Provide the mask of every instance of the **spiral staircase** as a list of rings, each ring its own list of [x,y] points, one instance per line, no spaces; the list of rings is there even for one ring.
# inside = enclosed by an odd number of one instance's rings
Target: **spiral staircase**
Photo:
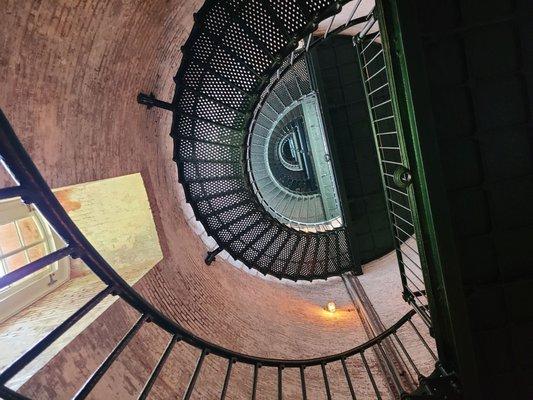
[[[220,247],[249,267],[278,278],[309,280],[338,276],[354,269],[354,256],[341,204],[333,189],[333,201],[327,203],[321,185],[335,188],[334,172],[328,167],[327,150],[320,159],[325,162],[326,179],[321,183],[307,164],[301,132],[305,129],[305,102],[312,97],[313,89],[306,72],[305,52],[323,40],[356,25],[360,26],[359,40],[365,39],[376,23],[375,15],[353,18],[361,1],[352,2],[348,19],[333,29],[335,17],[346,2],[322,0],[296,1],[242,0],[208,1],[195,16],[195,25],[183,51],[183,61],[175,78],[176,92],[171,104],[149,95],[139,95],[139,102],[149,107],[159,107],[173,112],[171,135],[174,140],[174,158],[187,200],[198,219]],[[236,363],[253,366],[252,399],[256,398],[261,369],[275,369],[277,376],[277,398],[284,397],[284,370],[293,369],[299,372],[302,398],[308,399],[305,368],[320,366],[323,382],[323,395],[332,399],[329,371],[332,365],[341,365],[350,398],[356,399],[359,385],[369,384],[377,400],[382,398],[375,372],[368,365],[369,353],[384,359],[384,370],[396,396],[407,399],[459,398],[457,379],[438,362],[437,357],[411,320],[417,313],[431,326],[427,304],[423,303],[362,345],[341,353],[314,359],[290,360],[261,358],[228,350],[195,335],[157,310],[121,278],[82,235],[54,196],[18,140],[4,115],[0,113],[0,155],[7,168],[17,181],[17,186],[0,189],[0,200],[19,197],[23,202],[34,205],[66,243],[64,247],[0,279],[1,287],[64,257],[80,258],[105,283],[106,288],[50,333],[0,374],[0,395],[6,399],[25,399],[6,385],[10,380],[86,314],[108,296],[119,296],[140,315],[137,321],[75,395],[75,399],[85,399],[142,327],[151,323],[170,334],[171,338],[137,398],[146,399],[177,342],[181,342],[200,351],[183,398],[188,400],[193,395],[206,357],[218,357],[228,362],[225,378],[220,384],[220,398],[225,399]],[[408,331],[437,363],[434,373],[424,377],[398,335],[400,331]],[[410,382],[399,372],[388,354],[390,347],[404,360],[406,373],[414,377]],[[330,23],[324,35],[314,36],[318,23],[329,18]],[[398,245],[400,257],[414,231],[409,230]],[[409,299],[415,304],[425,292],[421,287],[419,293],[412,293]],[[363,366],[356,375],[349,373],[356,359]],[[334,204],[329,211],[324,204]]]
[[[175,141],[174,157],[187,199],[208,234],[213,237],[221,248],[250,268],[281,278],[313,280],[336,275],[353,269],[355,264],[345,227],[338,223],[340,217],[326,219],[321,215],[300,215],[310,206],[319,211],[320,197],[313,194],[303,195],[284,190],[272,180],[258,181],[257,171],[251,170],[255,185],[251,185],[245,146],[252,126],[250,149],[262,144],[253,141],[262,122],[288,107],[295,99],[294,89],[310,92],[309,79],[305,79],[304,63],[298,63],[292,68],[295,58],[301,58],[303,52],[297,50],[299,41],[315,29],[317,23],[340,10],[340,4],[316,1],[303,3],[255,1],[230,1],[221,3],[207,2],[195,16],[197,22],[189,39],[183,48],[184,60],[175,78],[176,92],[170,108],[174,115],[171,135]],[[277,85],[279,67],[292,71],[281,84]],[[299,67],[301,79],[290,79]],[[284,213],[270,212],[272,203]],[[264,195],[257,196],[254,187]],[[258,100],[262,106],[256,110]],[[303,86],[298,89],[296,80]],[[308,223],[317,219],[319,223]]]

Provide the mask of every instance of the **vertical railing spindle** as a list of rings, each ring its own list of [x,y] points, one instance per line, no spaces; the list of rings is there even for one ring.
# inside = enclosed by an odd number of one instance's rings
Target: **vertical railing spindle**
[[[181,340],[177,334],[173,335],[156,365],[145,385],[143,389],[138,397],[138,400],[145,400],[154,384],[162,369],[162,368],[173,349],[175,344]]]
[[[436,361],[437,359],[437,357],[419,331],[411,320],[408,320],[408,322],[413,329],[416,333],[419,338],[434,360]]]
[[[257,385],[258,379],[258,375],[260,366],[259,364],[255,364],[254,367],[253,379],[252,396],[252,400],[255,400],[256,398]]]
[[[282,400],[283,398],[283,385],[282,376],[283,366],[278,366],[278,400]]]
[[[313,36],[311,32],[308,36],[305,50],[307,53],[309,50],[309,48],[311,44],[312,38]]]
[[[382,398],[380,392],[378,388],[375,380],[365,357],[364,352],[361,352],[360,355],[368,375],[375,393],[376,395],[376,399],[378,400],[382,400]]]
[[[335,19],[337,15],[338,14],[336,14],[331,17],[331,18],[327,28],[324,34],[323,38],[326,38],[330,31],[333,25]]]
[[[405,347],[395,332],[393,335],[398,343],[402,351],[406,357],[410,364],[413,369],[419,378],[422,375]]]
[[[397,375],[397,372],[387,356],[380,342],[376,345],[380,351],[382,355],[393,382],[394,385],[399,394],[401,395],[405,392],[400,381]]]
[[[232,367],[235,362],[236,361],[232,358],[228,360],[228,364],[225,377],[223,386],[221,394],[220,400],[225,400],[225,398],[229,384],[232,370]]]
[[[327,398],[329,400],[331,400],[332,399],[331,394],[329,382],[326,369],[324,362],[321,366],[324,382]]]
[[[358,0],[355,4],[345,23],[345,26],[347,26],[350,22],[354,16],[362,1],[363,0]]]
[[[75,400],[85,399],[90,392],[99,381],[112,364],[135,335],[147,319],[147,315],[143,314],[134,325],[116,346],[110,354],[92,375],[74,397]]]
[[[195,385],[205,358],[209,353],[209,351],[208,350],[204,348],[201,353],[197,361],[197,363],[194,371],[189,382],[186,392],[183,398],[185,400],[189,400],[194,390]]]
[[[356,400],[356,396],[353,385],[352,384],[348,369],[346,364],[346,360],[345,358],[341,358],[341,362],[343,367],[344,372],[347,382],[350,392],[351,396],[353,400]]]
[[[304,371],[305,367],[301,366],[300,365],[299,371],[300,369],[300,376],[302,392],[302,398],[303,400],[307,400],[307,394],[305,378],[305,373]]]

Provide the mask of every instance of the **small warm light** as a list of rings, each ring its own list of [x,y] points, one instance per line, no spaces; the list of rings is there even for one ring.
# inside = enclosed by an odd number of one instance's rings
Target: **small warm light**
[[[331,301],[327,303],[326,308],[330,313],[334,313],[336,310],[336,306],[335,302]]]

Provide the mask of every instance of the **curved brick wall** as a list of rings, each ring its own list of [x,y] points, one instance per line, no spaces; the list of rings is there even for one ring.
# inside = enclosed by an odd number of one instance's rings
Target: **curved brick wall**
[[[180,206],[175,165],[171,160],[170,113],[159,110],[147,110],[135,103],[138,91],[155,92],[160,99],[170,99],[173,88],[173,78],[181,58],[180,48],[191,30],[193,12],[199,8],[201,1],[161,0],[142,1],[94,0],[75,2],[65,0],[13,1],[0,9],[0,104],[52,188],[142,171],[151,200],[165,259],[141,280],[137,287],[151,301],[171,316],[201,336],[233,349],[262,356],[289,357],[318,356],[346,349],[366,340],[341,281],[337,278],[324,283],[294,285],[255,277],[219,260],[209,268],[203,263],[206,247],[188,225]],[[104,355],[132,318],[118,302],[107,314],[76,340],[23,388],[23,392],[39,398],[62,398],[72,394],[75,384],[97,365],[97,354]],[[150,326],[124,355],[137,361],[120,361],[98,388],[99,396],[137,391],[164,345],[165,335],[150,333]],[[187,383],[194,356],[186,350],[174,356],[175,365],[164,384],[178,392]],[[335,298],[342,308],[333,318],[326,316],[320,307],[331,298]],[[221,377],[211,385],[205,384],[206,394],[220,390]],[[162,399],[169,395],[162,383],[157,389]],[[221,375],[224,364],[208,366]],[[244,379],[251,383],[251,372],[243,372]],[[246,392],[246,385],[242,384],[239,390]]]

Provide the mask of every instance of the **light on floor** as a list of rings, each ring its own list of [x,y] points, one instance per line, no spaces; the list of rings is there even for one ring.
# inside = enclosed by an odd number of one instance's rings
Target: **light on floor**
[[[330,313],[335,313],[336,309],[336,305],[335,302],[331,301],[327,303],[326,308]]]

